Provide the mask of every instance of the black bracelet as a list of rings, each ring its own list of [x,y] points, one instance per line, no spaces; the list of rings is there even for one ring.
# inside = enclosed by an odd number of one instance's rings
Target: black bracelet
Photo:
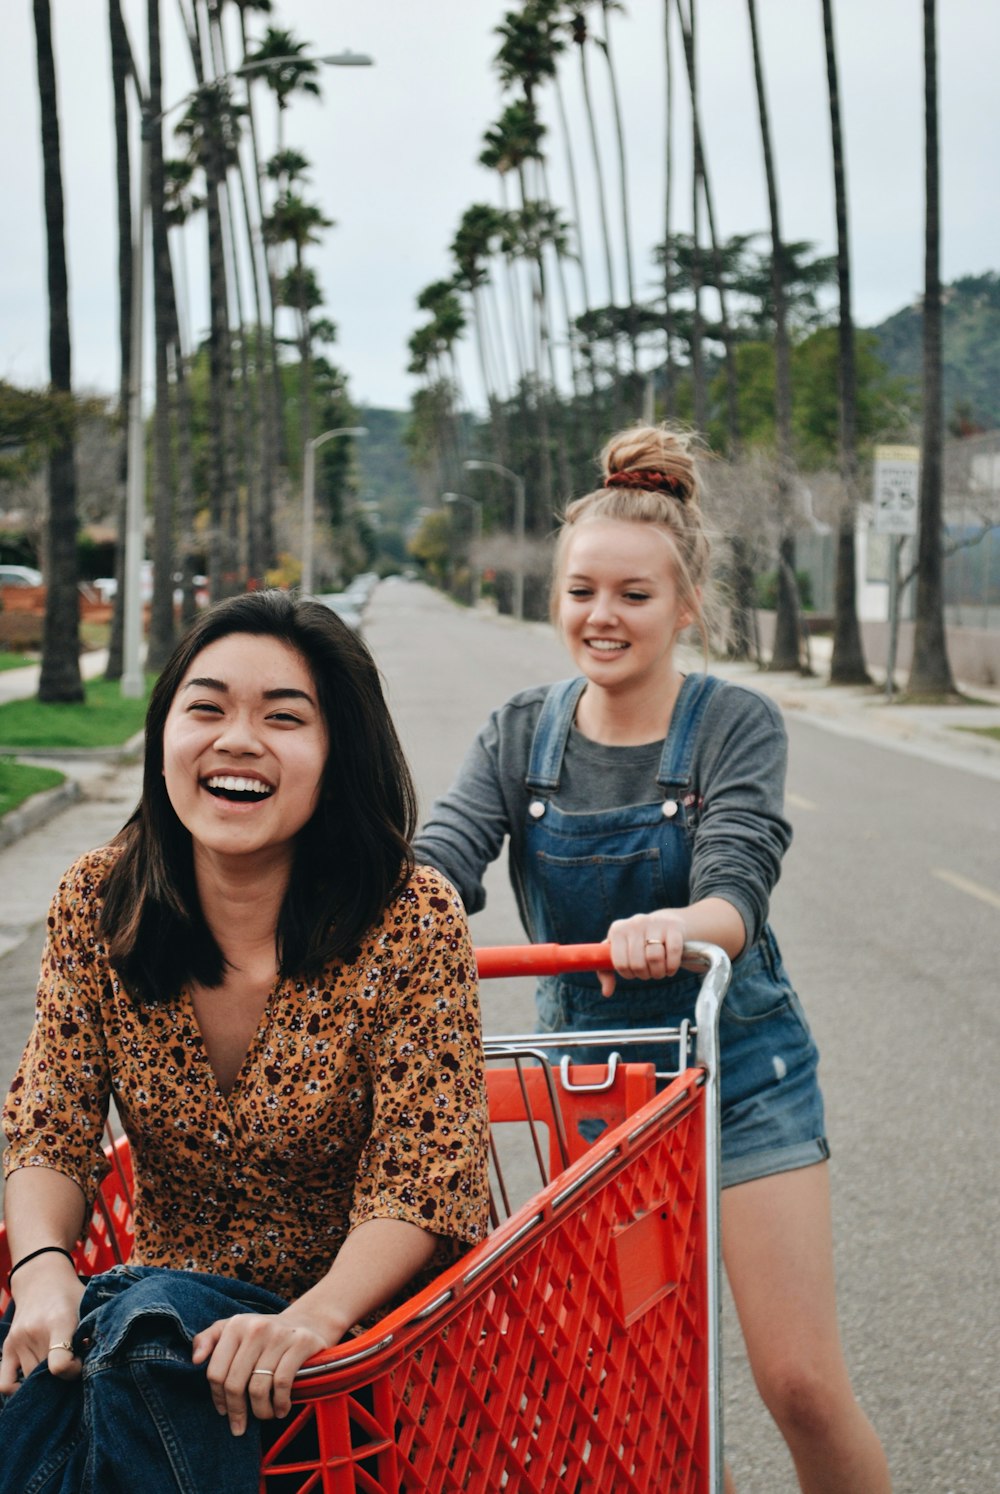
[[[75,1266],[74,1258],[71,1252],[62,1247],[51,1245],[47,1245],[30,1252],[24,1256],[11,1267],[8,1276],[8,1287],[13,1274],[25,1264],[45,1253],[58,1253],[66,1257]]]

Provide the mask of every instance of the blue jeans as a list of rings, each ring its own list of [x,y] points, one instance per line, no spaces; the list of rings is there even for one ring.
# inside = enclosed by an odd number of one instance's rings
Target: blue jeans
[[[204,1366],[191,1363],[191,1344],[196,1334],[217,1320],[240,1313],[275,1313],[287,1306],[280,1296],[228,1277],[158,1268],[119,1266],[87,1282],[73,1344],[84,1365],[81,1378],[69,1382],[50,1375],[43,1362],[4,1403],[0,1420],[0,1494],[177,1494],[257,1494],[260,1477],[260,1423],[250,1414],[244,1436],[233,1437],[227,1419],[214,1409]],[[0,1343],[7,1335],[9,1320],[0,1326]]]

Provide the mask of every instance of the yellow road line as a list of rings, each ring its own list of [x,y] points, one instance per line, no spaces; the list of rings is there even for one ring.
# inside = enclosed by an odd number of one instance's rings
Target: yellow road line
[[[932,873],[941,880],[951,885],[957,889],[1000,910],[1000,894],[988,888],[948,870],[939,868],[932,868]]]
[[[802,796],[790,791],[786,791],[785,799],[788,804],[793,807],[798,809],[810,811],[815,811],[818,807],[816,803]]]

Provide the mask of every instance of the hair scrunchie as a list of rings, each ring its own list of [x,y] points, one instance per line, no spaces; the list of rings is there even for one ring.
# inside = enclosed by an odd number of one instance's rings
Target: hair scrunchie
[[[686,502],[687,495],[681,482],[676,476],[653,468],[623,469],[608,475],[604,480],[605,488],[625,487],[663,493],[673,497],[682,504]]]

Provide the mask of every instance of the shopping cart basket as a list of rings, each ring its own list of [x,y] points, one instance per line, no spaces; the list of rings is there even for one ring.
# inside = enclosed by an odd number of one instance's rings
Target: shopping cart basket
[[[704,972],[693,1027],[505,1036],[486,1040],[491,1129],[493,1230],[487,1239],[377,1325],[311,1360],[297,1375],[291,1416],[267,1431],[260,1494],[433,1494],[543,1491],[719,1494],[723,1486],[719,1352],[719,1177],[718,1018],[730,974],[729,958],[714,946],[689,942],[684,965]],[[77,1259],[82,1272],[97,1273],[127,1256],[131,1243],[131,1171],[126,1141],[108,1147],[113,1165]],[[532,975],[611,968],[607,945],[547,946],[479,950],[480,976]],[[511,1128],[525,1135],[539,1176],[525,1203],[512,1205],[501,1139]],[[630,1043],[653,1043],[677,1054],[671,1078],[622,1059]],[[614,1049],[608,1062],[580,1065],[560,1056],[567,1047]],[[606,1127],[591,1145],[580,1131],[585,1121]],[[0,1235],[0,1269],[9,1265],[5,1235]]]

